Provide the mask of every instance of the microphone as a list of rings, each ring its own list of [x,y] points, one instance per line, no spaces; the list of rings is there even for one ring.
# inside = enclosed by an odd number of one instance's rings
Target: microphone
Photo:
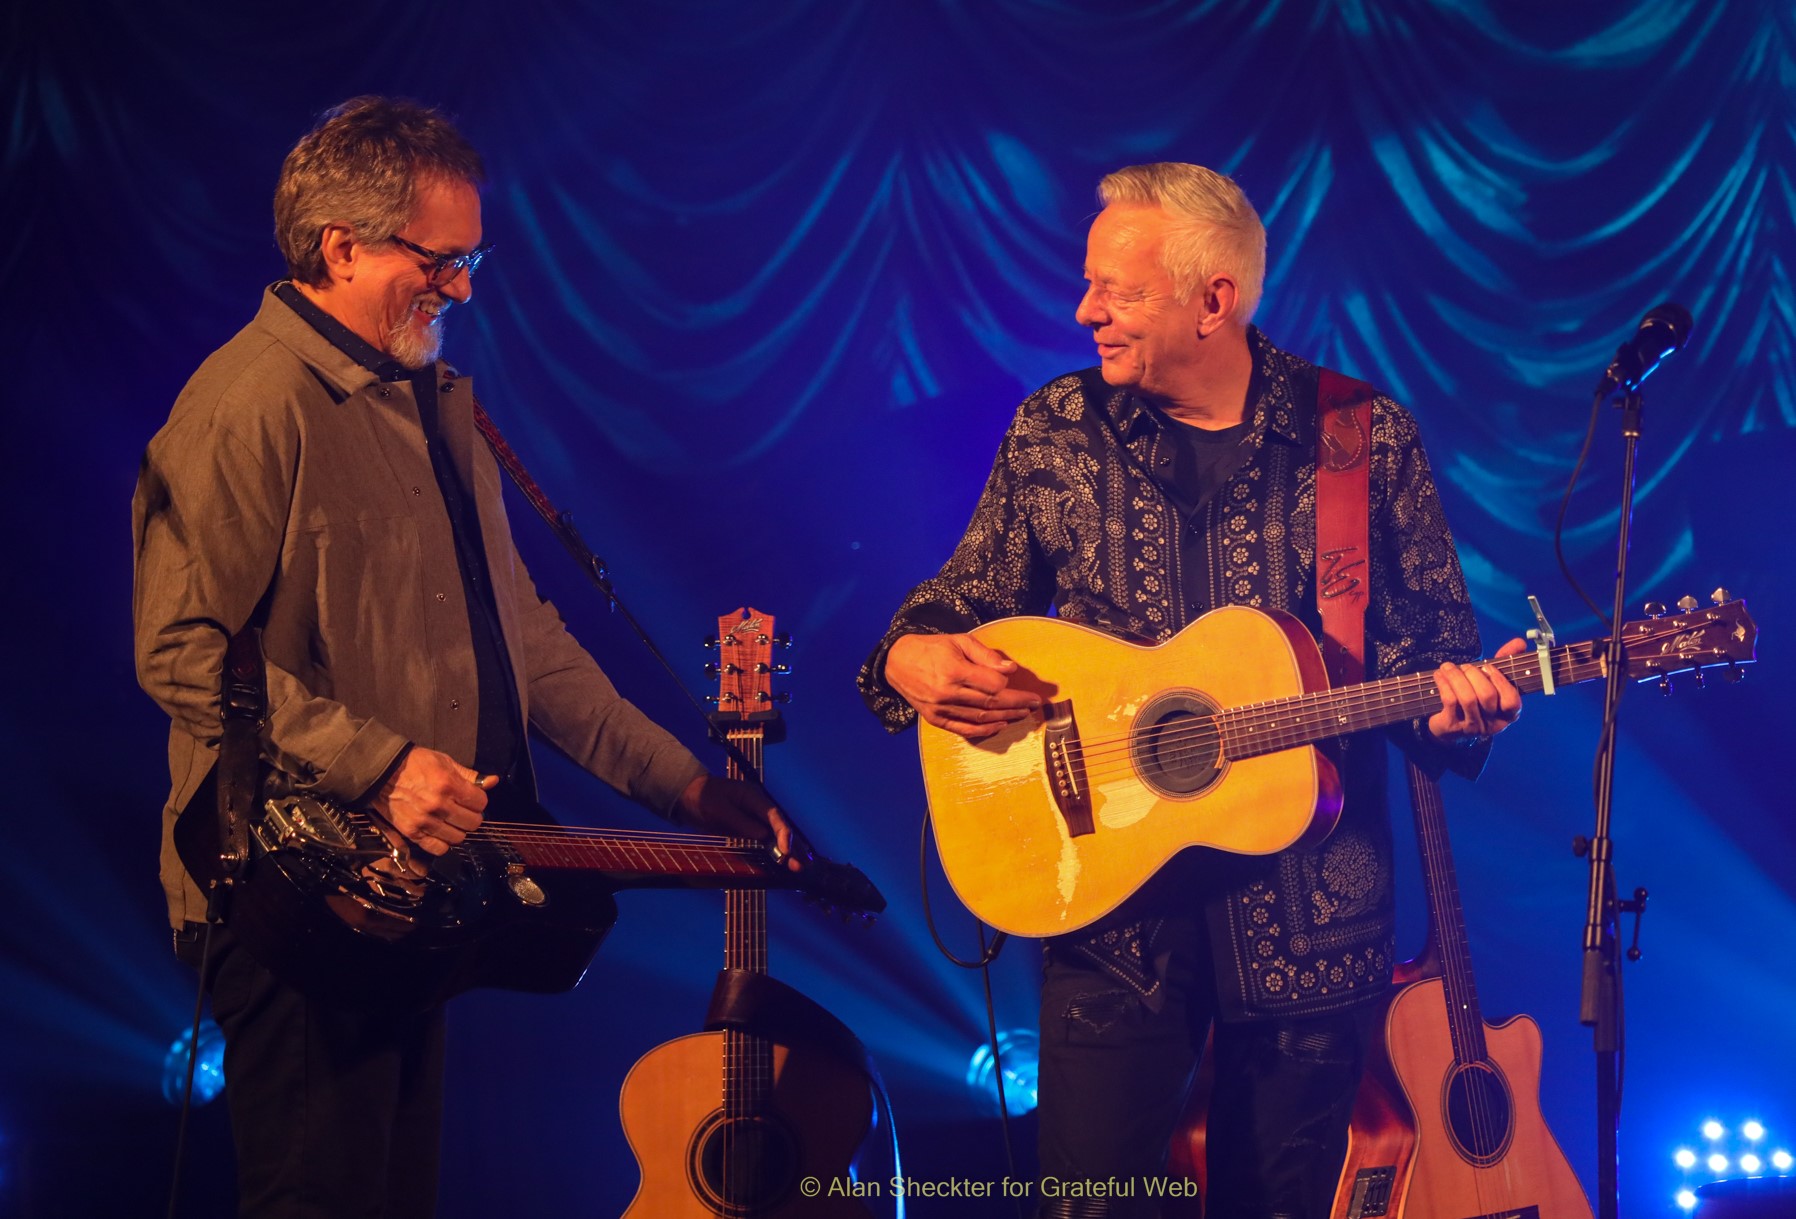
[[[1665,302],[1648,311],[1641,321],[1635,334],[1621,344],[1613,360],[1599,381],[1596,392],[1605,397],[1620,388],[1634,393],[1662,360],[1676,351],[1687,341],[1694,323],[1689,310],[1673,302]]]

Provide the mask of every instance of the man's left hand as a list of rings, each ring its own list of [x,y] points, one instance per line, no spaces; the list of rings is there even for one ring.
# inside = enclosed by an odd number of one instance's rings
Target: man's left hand
[[[791,828],[773,804],[758,787],[742,781],[706,774],[694,779],[681,794],[675,806],[684,823],[697,828],[734,837],[765,841],[771,836],[774,840],[776,855],[792,871],[799,871],[803,864],[793,850]]]
[[[1492,737],[1506,728],[1520,716],[1522,694],[1501,672],[1486,662],[1474,664],[1444,664],[1436,671],[1436,682],[1441,694],[1442,708],[1429,719],[1428,728],[1436,739],[1448,743],[1459,743]],[[1516,637],[1499,649],[1493,659],[1510,657],[1525,651],[1528,644]]]

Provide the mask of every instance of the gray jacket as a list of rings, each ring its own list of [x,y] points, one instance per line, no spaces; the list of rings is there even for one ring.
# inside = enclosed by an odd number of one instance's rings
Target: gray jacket
[[[173,853],[172,824],[211,766],[218,741],[220,676],[228,637],[252,619],[262,624],[271,713],[264,755],[299,788],[352,803],[370,791],[409,742],[472,762],[478,719],[475,657],[450,522],[433,473],[410,383],[383,383],[340,351],[269,291],[252,323],[201,364],[145,452],[133,503],[135,652],[139,682],[172,718],[168,749],[172,788],[163,813],[162,876],[172,924],[203,919],[205,901]],[[515,548],[501,498],[501,471],[473,426],[471,382],[438,365],[445,438],[463,482],[472,489],[507,653],[526,723],[587,770],[661,814],[704,768],[684,747],[622,698],[533,585]]]

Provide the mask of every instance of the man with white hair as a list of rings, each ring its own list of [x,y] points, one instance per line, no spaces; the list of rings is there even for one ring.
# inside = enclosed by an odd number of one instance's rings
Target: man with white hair
[[[1135,640],[1164,641],[1209,610],[1235,604],[1289,612],[1320,636],[1317,590],[1318,367],[1277,348],[1251,324],[1265,269],[1265,230],[1238,185],[1199,165],[1162,163],[1124,168],[1102,180],[1076,317],[1096,341],[1099,366],[1053,380],[1021,404],[969,526],[944,568],[909,594],[859,676],[863,697],[894,732],[921,716],[934,726],[977,741],[1039,711],[1040,698],[1009,683],[1017,665],[966,632],[999,617],[1048,613]],[[1195,848],[1181,853],[1113,913],[1081,931],[1045,942],[1041,1015],[1040,1148],[1043,1181],[1070,1182],[1134,1181],[1133,1197],[1065,1196],[1044,1201],[1043,1215],[1153,1215],[1141,1180],[1164,1172],[1168,1144],[1207,1034],[1213,1030],[1215,1079],[1208,1131],[1209,1216],[1326,1216],[1361,1067],[1355,1011],[1388,988],[1394,954],[1392,863],[1381,741],[1348,739],[1339,758],[1346,808],[1330,838],[1259,858]],[[1442,710],[1390,734],[1429,769],[1478,773],[1492,737],[1520,714],[1520,695],[1500,673],[1471,662],[1480,644],[1459,565],[1411,414],[1381,393],[1371,400],[1364,662],[1367,677],[1435,669]]]

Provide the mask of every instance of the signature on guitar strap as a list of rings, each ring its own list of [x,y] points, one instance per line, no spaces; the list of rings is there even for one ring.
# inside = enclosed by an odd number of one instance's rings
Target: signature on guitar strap
[[[1316,566],[1317,602],[1322,628],[1322,653],[1331,684],[1338,687],[1365,681],[1364,627],[1369,569],[1369,463],[1372,386],[1326,368],[1320,368],[1317,407],[1316,528],[1317,553]]]

